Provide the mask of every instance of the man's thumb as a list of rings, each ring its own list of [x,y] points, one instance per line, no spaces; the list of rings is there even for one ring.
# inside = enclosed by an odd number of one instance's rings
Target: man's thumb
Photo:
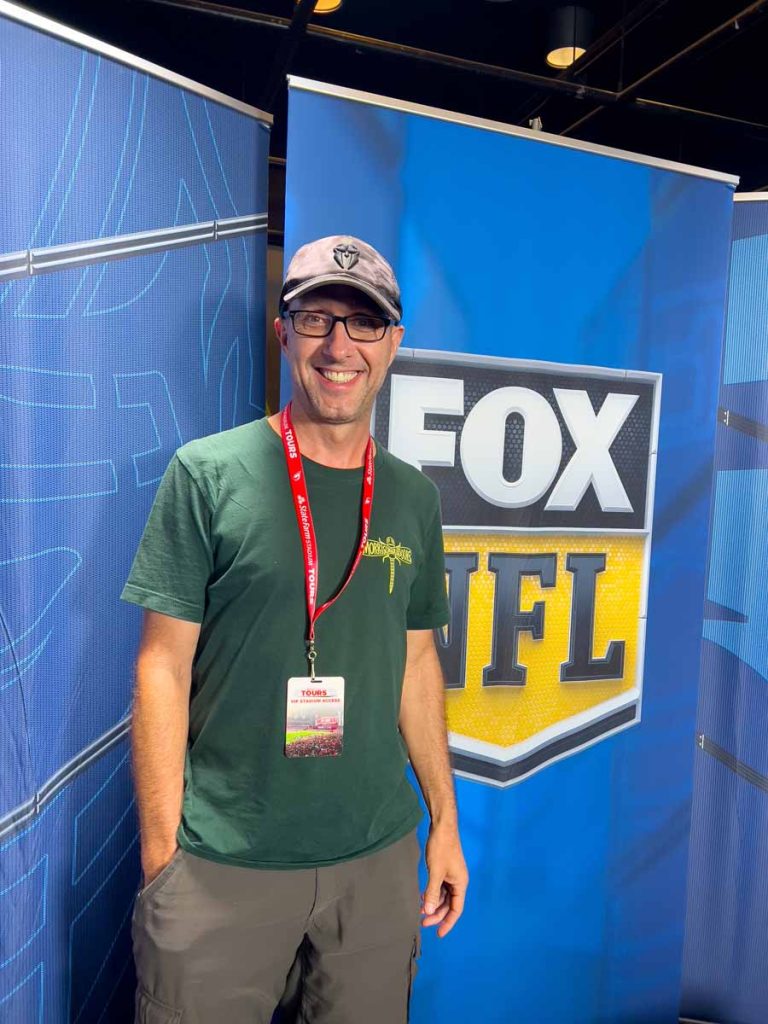
[[[440,885],[436,882],[433,883],[430,878],[424,896],[424,909],[427,915],[434,913],[439,902],[440,892]]]

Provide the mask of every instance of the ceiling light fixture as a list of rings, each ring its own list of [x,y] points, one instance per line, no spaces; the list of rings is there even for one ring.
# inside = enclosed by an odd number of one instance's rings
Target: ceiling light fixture
[[[334,12],[342,6],[343,0],[318,0],[315,4],[314,11],[315,14],[329,14]],[[296,0],[297,5],[300,0]]]
[[[580,6],[571,5],[558,8],[553,12],[550,20],[549,43],[546,61],[549,66],[559,69],[567,68],[584,54],[591,40],[592,26],[592,15],[590,11]]]

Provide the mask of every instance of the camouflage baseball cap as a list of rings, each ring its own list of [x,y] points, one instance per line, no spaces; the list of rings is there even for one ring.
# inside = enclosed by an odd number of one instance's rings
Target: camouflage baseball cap
[[[345,234],[318,239],[299,248],[288,266],[280,298],[281,311],[294,298],[325,285],[340,284],[353,287],[365,293],[389,316],[398,322],[402,316],[402,307],[399,287],[391,266],[374,248],[361,240]]]

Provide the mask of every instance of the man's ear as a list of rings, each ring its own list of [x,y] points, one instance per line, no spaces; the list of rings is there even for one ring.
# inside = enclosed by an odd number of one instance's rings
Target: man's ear
[[[281,316],[277,316],[274,320],[273,323],[275,335],[280,345],[281,350],[285,350],[287,342],[287,336],[285,320]]]
[[[390,366],[393,362],[402,341],[405,331],[404,325],[398,325],[391,328],[391,348],[389,364]]]

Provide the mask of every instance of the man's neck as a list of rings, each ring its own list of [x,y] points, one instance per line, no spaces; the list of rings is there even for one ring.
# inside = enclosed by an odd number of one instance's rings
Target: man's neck
[[[304,416],[302,412],[294,405],[291,410],[293,424],[302,455],[316,462],[331,468],[344,469],[358,468],[364,465],[366,448],[370,434],[368,421],[342,424],[317,423]],[[280,435],[280,412],[269,417],[268,423]]]

